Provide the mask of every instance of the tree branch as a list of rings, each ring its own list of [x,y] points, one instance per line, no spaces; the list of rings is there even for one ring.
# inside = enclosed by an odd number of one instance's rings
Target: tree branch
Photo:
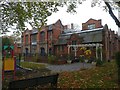
[[[105,2],[105,3],[107,6],[109,10],[109,13],[114,20],[117,26],[120,28],[120,22],[114,14],[111,7],[108,2]]]

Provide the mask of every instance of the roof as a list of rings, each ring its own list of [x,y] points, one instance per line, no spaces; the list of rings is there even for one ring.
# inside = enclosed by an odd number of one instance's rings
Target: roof
[[[102,34],[103,28],[99,28],[95,29],[82,31],[75,33],[77,34],[81,37],[83,38],[83,42],[81,43],[95,43],[103,41],[102,40]],[[70,38],[72,34],[75,34],[73,33],[65,33],[60,35],[58,40],[56,44],[56,45],[67,44],[68,39]]]
[[[54,45],[60,45],[67,44],[67,40],[65,39],[58,39],[57,43]]]
[[[90,20],[97,21],[102,20],[100,19],[98,20],[91,18],[89,20],[84,23],[86,23],[90,21]]]
[[[58,42],[57,40],[56,45],[60,45],[67,44],[68,40],[69,39],[71,35],[69,35],[61,34],[59,37]]]
[[[83,32],[79,33],[79,36],[83,37],[83,43],[90,43],[101,42],[102,40],[102,30],[96,30],[98,31],[87,32]]]

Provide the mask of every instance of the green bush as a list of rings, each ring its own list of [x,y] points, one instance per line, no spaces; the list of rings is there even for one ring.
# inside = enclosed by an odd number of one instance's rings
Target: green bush
[[[103,65],[103,61],[100,61],[102,60],[98,58],[97,60],[96,58],[96,66],[100,66]]]
[[[85,59],[84,55],[80,55],[79,59],[81,63],[82,61],[82,64],[85,60],[83,59]]]
[[[48,58],[48,63],[53,64],[56,58],[54,55],[49,55]]]

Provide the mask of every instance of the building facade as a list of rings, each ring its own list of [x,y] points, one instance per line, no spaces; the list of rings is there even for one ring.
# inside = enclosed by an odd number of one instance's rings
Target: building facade
[[[113,58],[114,58],[116,52],[120,51],[120,39],[118,35],[116,34],[115,33],[115,32],[108,28],[107,24],[103,26],[102,27],[102,23],[101,20],[88,19],[90,20],[86,21],[88,22],[82,23],[82,30],[79,32],[65,33],[65,32],[60,35],[58,41],[56,45],[54,45],[55,49],[55,54],[58,56],[68,55],[68,50],[70,54],[71,55],[75,56],[75,52],[77,57],[78,55],[78,57],[82,54],[84,53],[80,50],[80,47],[77,48],[76,51],[75,51],[72,46],[69,51],[68,49],[68,45],[72,45],[89,44],[100,44],[104,45],[102,47],[102,55],[104,56],[102,56],[105,60],[109,60]],[[95,46],[93,47],[86,47],[86,48],[91,50],[92,52],[92,56],[95,56],[96,51],[96,47]]]
[[[56,23],[42,27],[42,29],[40,30],[35,29],[35,28],[32,30],[28,30],[28,29],[24,32],[22,34],[22,53],[29,54],[36,54],[36,53],[41,55],[43,56],[45,55],[54,53],[54,45],[58,39],[59,35],[60,35],[64,28],[64,27],[59,19]]]
[[[103,27],[101,19],[100,20],[90,19],[87,22],[83,23],[82,24],[82,30],[77,31],[72,27],[74,27],[72,23],[71,27],[72,25],[71,29],[68,29],[66,25],[64,27],[62,24],[60,20],[59,20],[53,24],[42,27],[41,31],[34,28],[33,30],[25,30],[22,34],[22,45],[21,52],[29,55],[30,54],[36,54],[36,53],[41,55],[44,56],[49,54],[53,54],[57,56],[67,56],[68,54],[68,45],[72,45],[87,44],[102,44],[102,54],[104,59],[108,60],[114,58],[115,52],[120,51],[120,39],[119,37],[115,32],[108,28],[107,24],[106,23]],[[75,56],[75,53],[76,51],[76,55],[76,56],[80,56],[83,52],[78,47],[75,52],[75,48],[73,47],[71,47],[69,51],[69,54]],[[91,50],[92,52],[92,56],[96,56],[95,55],[96,50],[94,49],[97,47],[93,46],[95,47],[86,47],[86,48]]]

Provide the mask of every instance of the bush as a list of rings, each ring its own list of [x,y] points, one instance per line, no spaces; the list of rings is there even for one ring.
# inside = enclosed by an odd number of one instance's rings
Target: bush
[[[56,58],[54,55],[48,55],[48,63],[52,64],[52,62],[53,64]]]
[[[100,66],[103,65],[103,61],[100,61],[102,60],[98,58],[96,61],[96,66]]]
[[[82,62],[83,63],[85,58],[84,55],[80,55],[79,59],[81,63]]]
[[[70,54],[67,56],[67,60],[73,60],[74,59],[74,55]]]

